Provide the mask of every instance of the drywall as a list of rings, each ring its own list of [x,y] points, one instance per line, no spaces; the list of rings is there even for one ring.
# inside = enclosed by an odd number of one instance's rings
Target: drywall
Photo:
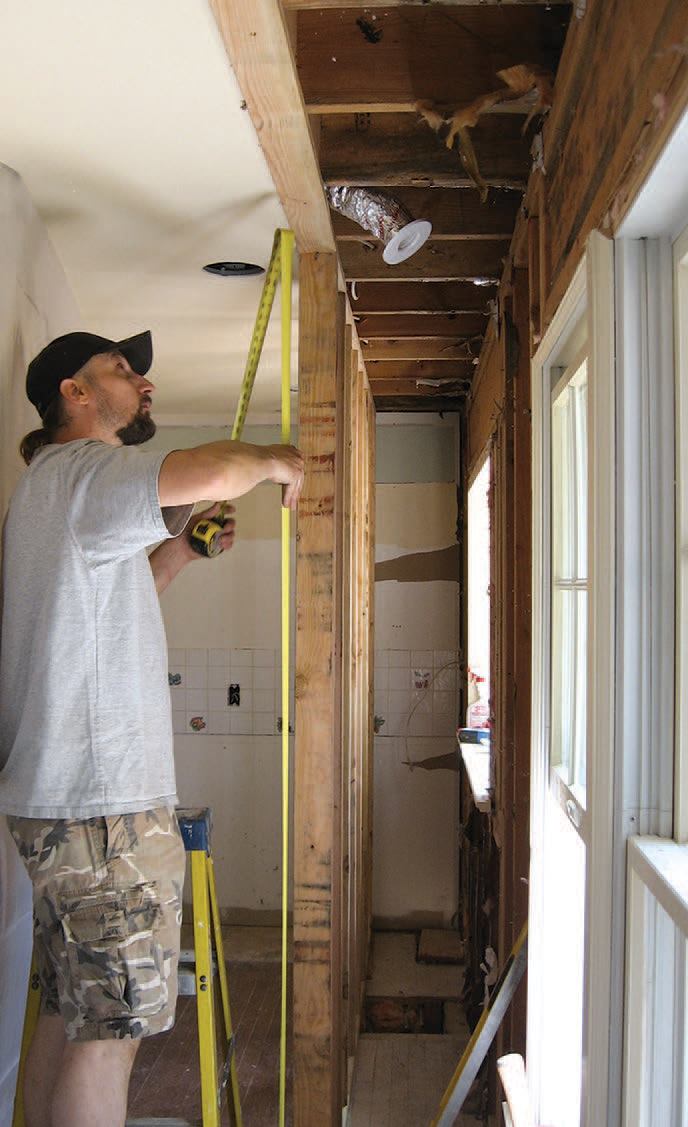
[[[3,249],[0,271],[0,515],[3,519],[9,499],[24,466],[17,451],[20,438],[40,422],[25,395],[25,375],[28,362],[51,338],[80,325],[79,313],[58,259],[21,179],[10,169],[0,164],[0,245]],[[11,1123],[18,1053],[22,1028],[32,940],[30,886],[3,819],[0,815],[0,1123]]]
[[[386,421],[377,428],[378,448],[382,448],[376,495],[375,710],[377,734],[375,738],[373,912],[377,925],[449,924],[457,908],[457,795],[454,733],[457,721],[458,624],[458,576],[456,472],[457,430],[438,419],[437,425],[393,425]]]

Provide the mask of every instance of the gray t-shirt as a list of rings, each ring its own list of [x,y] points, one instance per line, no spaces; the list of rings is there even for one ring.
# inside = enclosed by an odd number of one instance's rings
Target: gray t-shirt
[[[34,457],[14,493],[5,523],[3,545],[3,608],[0,659],[0,813],[42,818],[82,818],[135,811],[176,802],[166,640],[158,599],[145,547],[180,533],[190,516],[191,506],[162,510],[156,484],[165,452],[151,453],[90,440],[45,446]]]

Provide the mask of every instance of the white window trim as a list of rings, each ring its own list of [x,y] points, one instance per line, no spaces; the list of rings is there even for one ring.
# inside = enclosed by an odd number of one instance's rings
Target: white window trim
[[[688,842],[688,629],[677,630],[676,651],[676,685],[675,706],[676,722],[674,792],[674,837],[679,842]],[[688,226],[674,243],[673,259],[675,347],[675,381],[677,433],[688,436],[688,311]],[[683,552],[683,545],[688,543],[688,451],[683,444],[678,444],[676,461],[676,622],[688,622],[688,561]],[[684,313],[679,315],[680,305]]]
[[[538,1045],[542,1035],[546,1002],[537,969],[543,960],[543,845],[544,803],[549,784],[548,727],[549,705],[549,525],[550,485],[545,453],[549,448],[552,374],[563,341],[586,310],[588,323],[589,405],[589,565],[590,588],[589,629],[590,675],[588,697],[588,750],[589,828],[587,853],[583,1047],[582,1123],[588,1127],[599,1127],[600,1109],[608,1106],[610,1039],[611,988],[612,874],[612,824],[614,803],[615,510],[615,429],[613,244],[595,231],[588,241],[586,255],[533,359],[533,656],[531,787],[531,862],[529,932],[528,1067],[537,1115],[541,1088]]]

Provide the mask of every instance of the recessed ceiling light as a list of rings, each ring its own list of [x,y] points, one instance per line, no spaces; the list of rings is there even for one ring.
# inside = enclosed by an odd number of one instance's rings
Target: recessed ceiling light
[[[203,268],[207,272],[225,277],[229,277],[255,275],[265,273],[264,268],[256,264],[237,261],[225,261],[205,265]]]

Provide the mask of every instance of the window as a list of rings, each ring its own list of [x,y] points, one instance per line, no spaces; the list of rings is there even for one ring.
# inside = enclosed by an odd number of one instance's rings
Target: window
[[[469,673],[469,705],[478,693],[487,703],[490,698],[490,624],[491,616],[490,593],[490,567],[491,561],[490,516],[491,458],[488,454],[468,490],[468,521],[467,542],[468,564],[467,605],[468,617],[467,658]]]
[[[584,355],[562,373],[552,392],[551,421],[551,556],[552,566],[551,589],[551,715],[550,766],[561,782],[564,801],[585,808],[586,775],[588,562],[587,538],[588,534],[587,503],[587,361]]]

